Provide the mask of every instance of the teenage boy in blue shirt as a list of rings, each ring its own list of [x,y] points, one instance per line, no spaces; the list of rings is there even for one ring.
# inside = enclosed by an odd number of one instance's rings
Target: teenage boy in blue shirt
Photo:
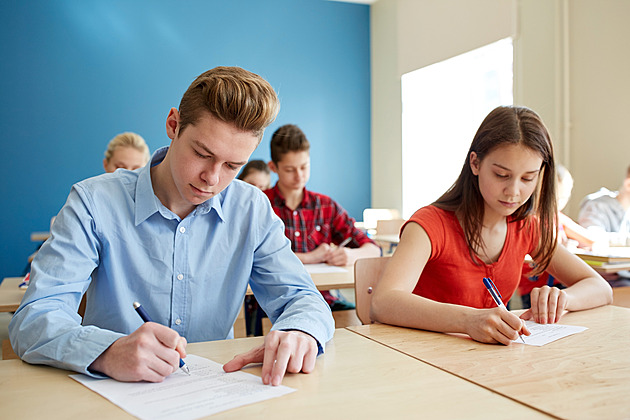
[[[311,372],[317,355],[333,334],[334,325],[330,311],[285,238],[281,220],[276,217],[265,195],[252,185],[233,180],[258,145],[265,129],[275,118],[280,104],[271,86],[259,76],[236,67],[217,67],[199,76],[183,95],[179,109],[171,108],[165,123],[171,146],[159,149],[145,167],[135,171],[121,170],[76,183],[52,228],[51,237],[43,246],[32,264],[31,283],[9,326],[13,348],[25,362],[51,365],[95,376],[105,375],[121,381],[160,381],[177,369],[179,359],[185,357],[186,342],[229,339],[249,282],[255,295],[274,324],[263,345],[235,358],[224,366],[225,371],[235,371],[249,363],[263,363],[262,379],[265,384],[279,385],[286,372]],[[156,322],[143,323],[132,307],[134,301],[139,301]],[[87,304],[83,320],[76,312],[84,292]]]

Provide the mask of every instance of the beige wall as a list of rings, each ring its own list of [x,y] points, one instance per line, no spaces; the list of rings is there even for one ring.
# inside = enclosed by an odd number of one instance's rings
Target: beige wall
[[[379,0],[371,5],[372,65],[372,207],[402,208],[401,135],[401,108],[400,77],[405,73],[512,35],[515,47],[514,78],[514,103],[531,107],[542,116],[553,136],[557,160],[568,166],[575,178],[575,187],[568,213],[575,218],[580,198],[603,185],[613,189],[618,186],[630,161],[630,136],[621,127],[630,110],[630,52],[626,42],[630,37],[630,0]]]

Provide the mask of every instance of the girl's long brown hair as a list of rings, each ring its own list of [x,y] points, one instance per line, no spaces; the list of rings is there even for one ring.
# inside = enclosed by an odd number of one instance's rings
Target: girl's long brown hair
[[[433,205],[444,210],[455,212],[462,225],[472,260],[476,263],[475,250],[482,250],[484,245],[481,235],[484,215],[484,200],[480,192],[478,178],[472,172],[470,165],[471,152],[475,152],[480,162],[492,151],[499,146],[519,144],[527,147],[539,153],[543,161],[537,187],[529,200],[516,210],[512,217],[512,221],[526,220],[528,228],[532,228],[531,223],[537,221],[540,238],[539,244],[532,256],[538,263],[534,273],[541,274],[547,267],[557,246],[557,208],[555,186],[555,168],[551,138],[543,122],[535,112],[525,107],[506,106],[494,109],[483,121],[473,139],[461,172],[457,180]]]

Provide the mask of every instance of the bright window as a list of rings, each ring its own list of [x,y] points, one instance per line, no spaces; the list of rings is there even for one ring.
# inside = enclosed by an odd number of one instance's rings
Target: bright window
[[[472,139],[483,118],[496,106],[513,104],[512,92],[513,76],[512,68],[513,58],[512,40],[508,38],[424,68],[402,75],[402,123],[403,217],[408,218],[419,208],[436,200],[449,188],[459,175]]]

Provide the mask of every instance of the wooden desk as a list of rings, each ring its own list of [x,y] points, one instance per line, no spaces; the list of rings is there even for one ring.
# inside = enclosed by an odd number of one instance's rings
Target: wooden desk
[[[50,232],[32,232],[30,237],[31,241],[36,242],[42,242],[47,240],[50,236]]]
[[[273,418],[280,419],[365,418],[459,418],[487,420],[489,415],[496,418],[550,418],[542,413],[428,365],[346,330],[336,330],[335,337],[327,346],[325,355],[319,356],[314,373],[288,375],[282,383],[299,391],[281,397],[219,413],[213,419]],[[68,377],[69,372],[49,367],[29,365],[18,360],[0,361],[0,403],[3,418],[36,418],[57,419],[80,418],[132,418],[116,406]],[[262,337],[192,344],[187,347],[189,353],[203,356],[222,363],[262,342]],[[260,376],[260,366],[245,369],[250,373]]]
[[[18,288],[18,285],[22,282],[22,277],[9,277],[4,279],[0,285],[0,312],[15,312],[19,306],[24,295],[25,289]]]
[[[354,266],[347,266],[343,268],[347,271],[343,272],[315,273],[309,274],[318,290],[326,290],[337,289],[354,288]],[[251,295],[253,294],[249,285],[246,294]]]
[[[630,394],[630,309],[614,306],[606,306],[590,310],[566,314],[561,320],[562,324],[585,326],[590,328],[583,332],[540,347],[513,344],[508,346],[482,344],[459,336],[375,324],[347,328],[362,335],[505,396],[554,416],[565,418],[627,418],[630,414],[630,404],[627,399]]]

